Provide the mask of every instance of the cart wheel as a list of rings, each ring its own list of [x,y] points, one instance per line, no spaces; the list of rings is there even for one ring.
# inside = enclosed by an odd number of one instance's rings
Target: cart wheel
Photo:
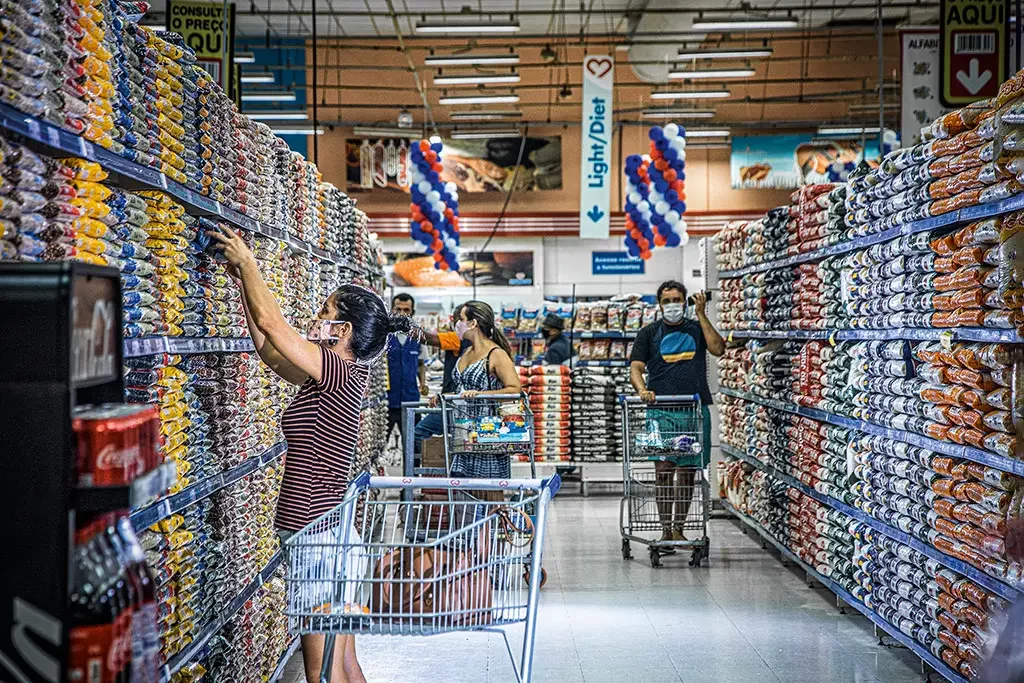
[[[622,555],[624,560],[628,560],[632,559],[631,547],[628,539],[622,539]]]
[[[657,548],[653,547],[649,547],[649,555],[651,564],[653,568],[657,568],[661,567],[661,556]]]
[[[703,556],[703,547],[696,547],[693,551],[689,565],[692,567],[699,567],[701,563]]]
[[[539,588],[543,588],[546,583],[547,578],[547,574],[546,570],[542,568],[541,571],[542,571],[539,586]],[[528,568],[524,570],[523,579],[525,583],[529,586],[531,573]]]

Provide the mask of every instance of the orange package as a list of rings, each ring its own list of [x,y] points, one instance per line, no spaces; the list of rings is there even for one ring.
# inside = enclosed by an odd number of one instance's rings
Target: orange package
[[[1008,510],[1013,493],[992,489],[978,482],[970,482],[962,485],[962,490],[956,491],[966,496],[969,500],[985,507],[990,510],[1005,514]],[[956,496],[962,500],[961,496]]]
[[[953,355],[956,364],[964,368],[979,370],[984,368],[985,366],[977,357],[978,346],[969,344],[962,344],[955,347]],[[981,288],[966,290],[957,293],[958,296],[963,294],[966,298],[967,292],[980,292],[983,299],[985,290]]]
[[[933,263],[934,272],[941,274],[947,274],[955,272],[959,266],[955,263],[952,255],[936,257]]]
[[[961,233],[953,233],[933,240],[929,245],[933,252],[940,256],[948,256],[953,254],[958,247],[956,241],[956,237]],[[965,230],[972,226],[968,226]]]
[[[993,381],[991,373],[964,367],[952,367],[947,370],[945,376],[950,381],[962,385],[972,387],[984,392],[988,392],[997,388],[997,384]]]
[[[1013,491],[1021,480],[1016,476],[991,467],[976,463],[970,462],[967,468],[971,477],[992,487],[1007,491]]]
[[[948,291],[958,289],[966,289],[972,287],[981,286],[984,282],[986,277],[993,269],[989,267],[977,265],[961,267],[953,273],[936,277],[934,283],[936,290],[941,291]]]
[[[987,250],[983,247],[979,246],[968,246],[957,250],[952,256],[954,263],[958,266],[979,265],[984,262],[985,254]]]
[[[960,193],[950,198],[933,201],[929,206],[929,214],[932,216],[937,216],[981,203],[982,194],[983,190],[976,189]]]
[[[971,245],[998,243],[1002,218],[989,218],[971,224],[959,230],[952,235],[955,248]]]
[[[931,468],[940,474],[948,477],[952,477],[952,470],[960,461],[951,457],[941,455],[937,455],[931,459]],[[941,495],[951,495],[942,493],[935,489],[935,485],[933,483],[932,490]]]

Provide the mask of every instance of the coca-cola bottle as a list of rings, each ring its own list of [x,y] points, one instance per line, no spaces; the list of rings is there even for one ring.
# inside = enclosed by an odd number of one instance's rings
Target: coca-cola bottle
[[[130,573],[135,577],[140,607],[135,619],[136,630],[141,636],[141,655],[136,658],[135,666],[142,673],[139,679],[145,683],[158,683],[161,660],[161,652],[158,623],[158,608],[156,594],[156,581],[151,569],[146,561],[145,554],[130,522],[127,517],[120,517],[117,523],[117,530],[126,554],[125,560]]]
[[[71,626],[69,636],[69,667],[68,680],[75,683],[120,683],[121,663],[118,641],[121,618],[120,600],[117,590],[118,568],[104,552],[103,536],[105,525],[102,519],[98,519],[80,529],[75,535],[76,547],[74,558],[70,604]]]

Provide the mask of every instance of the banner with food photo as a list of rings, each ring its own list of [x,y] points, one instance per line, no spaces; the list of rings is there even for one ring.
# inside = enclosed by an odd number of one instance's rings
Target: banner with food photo
[[[785,134],[766,136],[736,136],[732,137],[730,164],[732,189],[795,189],[809,183],[841,182],[864,156],[861,139],[830,139],[814,138],[809,134]],[[867,139],[867,157],[870,164],[877,165],[878,146],[877,137]]]
[[[433,256],[417,252],[390,252],[385,254],[385,275],[390,287],[440,287],[503,286],[532,286],[534,282],[534,251],[492,251],[475,253],[464,248],[458,257],[459,271],[435,269]]]
[[[520,137],[501,137],[488,139],[454,140],[444,138],[441,154],[444,168],[440,175],[442,183],[455,182],[459,192],[507,192],[511,187],[521,142]],[[384,190],[409,192],[407,157],[409,141],[397,139],[362,140],[346,140],[346,176],[349,192]],[[562,186],[561,136],[526,138],[521,168],[515,178],[515,191],[560,190]]]

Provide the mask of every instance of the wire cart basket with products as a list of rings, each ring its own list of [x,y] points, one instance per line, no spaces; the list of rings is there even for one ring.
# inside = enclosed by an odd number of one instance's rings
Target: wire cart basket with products
[[[623,447],[623,497],[620,504],[620,527],[623,559],[632,559],[631,541],[647,545],[652,567],[661,567],[661,557],[685,548],[692,550],[690,565],[696,567],[708,558],[709,544],[707,529],[711,506],[710,487],[705,475],[709,448],[699,395],[666,395],[646,404],[638,396],[621,396]],[[662,533],[660,538],[650,538],[650,534]]]
[[[327,634],[320,683],[329,683],[336,635],[346,634],[427,636],[457,631],[484,631],[502,634],[518,682],[525,683],[532,679],[537,610],[547,506],[562,483],[557,475],[547,479],[499,480],[487,479],[440,480],[428,477],[372,477],[365,472],[352,483],[342,503],[288,540],[284,546],[287,568],[289,630],[298,635]],[[523,623],[524,635],[518,666],[504,627]],[[450,494],[444,500],[421,500],[414,495],[400,496],[401,491],[413,492],[427,488],[444,490]],[[468,491],[492,491],[502,493],[501,500],[484,501],[454,494]],[[532,580],[522,582],[522,564],[530,563]]]

